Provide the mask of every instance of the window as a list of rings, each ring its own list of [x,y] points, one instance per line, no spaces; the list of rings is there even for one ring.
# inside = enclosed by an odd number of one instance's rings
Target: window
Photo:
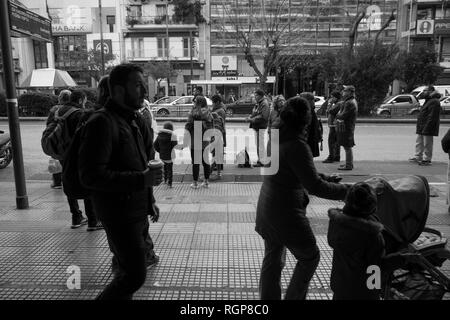
[[[156,5],[156,15],[159,17],[165,16],[167,11],[166,10],[166,5]]]
[[[189,52],[189,38],[183,38],[183,57],[190,57]]]
[[[82,67],[86,62],[87,44],[86,35],[74,35],[72,36],[66,35],[62,36],[54,37],[54,45],[55,63],[57,68],[72,67]]]
[[[132,38],[132,56],[135,57],[143,57],[145,56],[144,51],[144,39],[142,38]]]
[[[115,16],[113,15],[109,15],[105,17],[107,18],[106,19],[108,26],[109,24],[109,29],[110,33],[113,33],[114,31],[115,20]]]
[[[417,12],[417,20],[421,20],[434,19],[434,12],[433,8],[429,8],[425,9],[418,9]]]
[[[142,15],[142,7],[139,5],[131,5],[130,7],[129,14],[130,16],[135,17],[141,17]]]
[[[157,43],[158,57],[167,57],[168,55],[168,49],[167,38],[157,38]]]
[[[48,68],[47,50],[46,43],[47,42],[42,42],[33,40],[33,46],[35,62],[35,69]]]
[[[407,96],[399,96],[393,100],[393,103],[412,103],[412,101],[411,97]]]

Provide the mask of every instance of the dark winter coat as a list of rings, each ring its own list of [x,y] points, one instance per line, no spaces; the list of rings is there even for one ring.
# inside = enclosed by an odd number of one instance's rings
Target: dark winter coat
[[[272,109],[270,112],[268,124],[268,134],[270,135],[272,129],[279,129],[281,120],[280,115],[280,111],[278,110]]]
[[[113,116],[111,117],[101,112],[95,113],[87,122],[81,138],[79,154],[79,166],[81,183],[91,190],[91,196],[95,212],[101,221],[113,221],[122,223],[143,220],[148,214],[152,214],[152,204],[154,200],[152,187],[146,185],[144,175],[152,148],[152,142],[149,129],[141,116],[130,110],[126,110],[110,99],[105,106],[105,110]],[[116,125],[118,130],[111,127]]]
[[[73,107],[74,108],[78,109],[78,110],[69,115],[65,123],[68,125],[68,131],[71,137],[73,137],[78,126],[80,122],[84,117],[85,112],[81,109],[79,105],[68,103],[64,105],[56,105],[51,108],[47,120],[46,125],[50,124],[54,120],[57,109],[59,118],[62,116]]]
[[[213,128],[213,120],[212,113],[207,109],[204,111],[194,109],[189,113],[187,122],[185,126],[185,130],[189,131],[190,137],[190,149],[204,149],[209,145],[209,141],[203,140],[203,136],[206,131]],[[194,134],[195,122],[200,122],[202,130],[201,137],[197,137],[202,140],[195,144],[194,142],[195,138],[196,138]]]
[[[265,239],[272,239],[285,245],[294,244],[303,247],[309,247],[315,245],[315,238],[306,215],[306,208],[309,202],[309,193],[324,198],[338,200],[344,200],[347,190],[346,185],[327,182],[319,176],[315,168],[312,155],[304,137],[295,136],[289,139],[285,139],[285,132],[281,128],[280,135],[279,158],[279,168],[276,174],[265,176],[258,200],[256,218],[256,225],[255,230]]]
[[[379,299],[380,290],[369,290],[367,286],[367,279],[371,274],[367,274],[367,267],[371,265],[381,266],[381,260],[384,255],[384,240],[382,234],[383,226],[378,220],[376,216],[369,216],[367,219],[345,215],[341,209],[329,209],[328,214],[330,218],[328,232],[328,243],[333,249],[333,257],[330,284],[336,299],[347,300],[368,300]]]
[[[327,118],[328,121],[327,122],[329,127],[333,128],[335,126],[335,122],[336,116],[340,109],[342,104],[342,102],[338,102],[334,103],[329,103],[326,110]]]
[[[358,107],[357,103],[354,97],[352,96],[344,100],[341,106],[339,111],[336,116],[336,120],[343,120],[345,129],[344,132],[337,132],[337,141],[340,146],[347,147],[352,147],[355,145],[354,136]]]
[[[224,148],[226,145],[226,114],[225,107],[223,103],[221,103],[218,106],[214,105],[212,111],[213,113],[217,113],[223,120],[223,127],[221,130],[221,131],[223,135]]]
[[[319,123],[319,120],[315,112],[315,107],[313,103],[310,103],[311,111],[311,122],[307,128],[307,143],[309,146],[311,150],[313,157],[317,157],[321,155],[320,154],[319,145],[322,140],[322,132],[321,127],[322,129],[321,123]]]
[[[416,134],[420,135],[429,136],[439,136],[440,116],[441,108],[439,99],[441,95],[436,91],[430,94],[430,98],[426,100],[424,104],[421,108],[417,119],[416,130]]]
[[[265,97],[258,102],[256,104],[252,111],[252,113],[250,116],[250,128],[257,130],[262,129],[266,129],[268,125],[269,116],[270,112],[270,106],[268,101]]]
[[[166,161],[171,161],[175,159],[175,153],[173,149],[177,144],[177,140],[175,136],[173,135],[173,131],[166,129],[161,129],[159,132],[157,137],[154,143],[154,147],[156,151],[160,154],[160,159]]]

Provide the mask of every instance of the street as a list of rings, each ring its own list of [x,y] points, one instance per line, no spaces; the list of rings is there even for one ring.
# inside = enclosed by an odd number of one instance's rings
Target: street
[[[356,126],[355,139],[354,158],[357,166],[358,161],[396,161],[404,163],[413,155],[416,135],[414,124],[361,124]],[[25,121],[20,124],[24,159],[25,173],[26,179],[43,180],[50,178],[47,171],[48,157],[42,152],[40,142],[41,135],[45,125],[44,121]],[[249,146],[249,154],[252,161],[256,159],[256,150],[254,144],[253,131],[249,129],[246,123],[228,123],[227,128],[227,138],[226,161],[233,161],[235,154],[244,148],[246,139]],[[441,125],[439,137],[435,137],[434,144],[433,162],[447,162],[448,156],[441,149],[440,140],[447,130],[449,125]],[[12,164],[6,168],[0,171],[0,181],[13,181],[13,168]],[[328,129],[325,123],[324,128],[324,135],[323,150],[320,157],[315,160],[320,162],[328,155],[327,142]],[[176,151],[177,159],[184,163],[191,163],[188,149],[182,151]],[[173,124],[180,142],[182,141],[184,123],[178,122]],[[0,121],[0,130],[9,131],[7,121]],[[158,121],[158,128],[162,127],[164,121]],[[341,158],[345,157],[342,149]]]

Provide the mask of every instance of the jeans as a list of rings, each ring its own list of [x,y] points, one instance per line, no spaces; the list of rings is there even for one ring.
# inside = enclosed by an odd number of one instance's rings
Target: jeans
[[[417,135],[415,149],[415,156],[417,160],[431,161],[432,157],[433,147],[433,136],[431,136]]]
[[[346,161],[346,166],[350,166],[353,167],[353,156],[352,147],[344,147],[346,158],[345,163]]]
[[[200,164],[195,164],[194,161],[194,149],[191,149],[191,154],[193,173],[193,180],[198,182],[200,170]],[[205,162],[203,156],[204,150],[201,151],[202,157],[202,163],[204,171],[204,175],[205,179],[209,179],[210,174],[211,170],[210,168],[210,164]]]
[[[340,147],[338,143],[337,142],[337,133],[335,128],[330,126],[329,131],[328,140],[329,158],[335,160],[339,160],[340,158]]]
[[[166,181],[170,184],[172,184],[173,178],[173,162],[167,162],[163,161],[164,163],[164,181]]]
[[[265,160],[264,161],[264,162],[260,160],[265,159],[265,158],[266,153],[265,148],[264,137],[265,129],[254,129],[255,131],[255,142],[257,151],[257,155],[258,159],[257,162],[261,162],[264,164],[265,164]]]
[[[88,218],[88,225],[93,226],[97,224],[97,220],[93,207],[92,201],[89,199],[84,199],[84,204],[86,217]],[[77,199],[69,198],[68,196],[67,200],[68,200],[69,207],[73,217],[78,215],[82,215],[81,209],[80,211],[78,201]]]
[[[96,299],[105,300],[131,300],[134,294],[145,282],[147,272],[146,265],[146,257],[148,253],[148,236],[149,225],[147,217],[134,222],[116,222],[102,221],[104,226],[110,248],[116,259],[120,271],[115,274],[113,279]]]
[[[281,300],[281,274],[285,265],[286,255],[286,247],[296,257],[297,263],[285,295],[286,300],[305,300],[309,283],[316,269],[320,259],[320,252],[315,242],[311,246],[301,247],[297,245],[284,245],[273,240],[264,239],[265,248],[264,259],[261,267],[260,282],[259,286],[260,296],[262,300]]]

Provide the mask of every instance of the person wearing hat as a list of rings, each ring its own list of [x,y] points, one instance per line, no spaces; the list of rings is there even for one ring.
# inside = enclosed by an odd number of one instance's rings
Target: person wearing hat
[[[433,149],[433,137],[439,135],[440,117],[441,108],[440,101],[441,94],[435,90],[434,86],[430,85],[425,91],[424,89],[425,102],[420,109],[416,125],[416,134],[417,134],[414,157],[410,158],[409,161],[417,163],[422,166],[427,166],[431,165]]]
[[[335,120],[336,116],[340,109],[342,102],[340,102],[342,96],[339,91],[333,91],[327,103],[326,112],[328,120],[329,132],[328,138],[328,142],[329,156],[322,162],[327,163],[340,162],[340,147],[337,143],[337,138]]]
[[[343,102],[341,106],[339,111],[336,116],[336,120],[337,140],[338,146],[343,146],[345,151],[346,159],[346,163],[338,167],[338,170],[353,170],[353,153],[352,149],[355,144],[354,139],[354,133],[358,108],[357,102],[355,98],[355,86],[349,85],[343,88],[342,92],[342,96]]]
[[[380,296],[380,290],[368,288],[367,283],[368,277],[367,268],[372,265],[380,266],[385,252],[385,243],[382,234],[383,226],[376,215],[377,207],[377,197],[374,189],[365,182],[360,182],[353,185],[348,191],[343,209],[332,208],[328,210],[329,219],[328,238],[328,243],[333,249],[333,257],[330,283],[334,300],[378,300]]]

